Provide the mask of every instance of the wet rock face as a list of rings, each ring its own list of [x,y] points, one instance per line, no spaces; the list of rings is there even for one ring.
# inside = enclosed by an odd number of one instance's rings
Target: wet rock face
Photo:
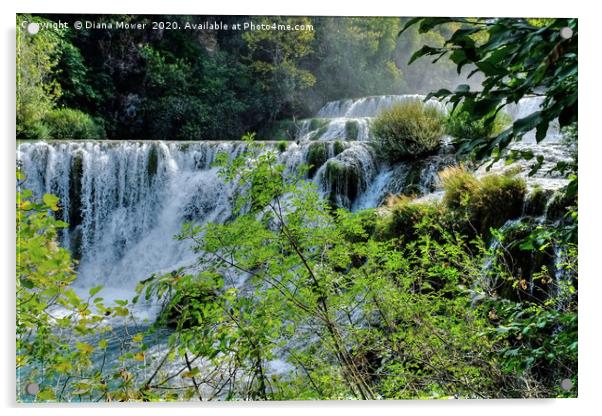
[[[336,160],[330,160],[326,166],[326,177],[330,190],[328,197],[329,201],[334,205],[338,207],[350,207],[357,197],[360,192],[362,185],[362,181],[361,170],[357,164],[346,164]]]
[[[328,160],[328,150],[327,143],[323,142],[317,142],[309,144],[307,152],[305,159],[305,162],[309,165],[308,176],[310,179],[314,177],[319,168]]]

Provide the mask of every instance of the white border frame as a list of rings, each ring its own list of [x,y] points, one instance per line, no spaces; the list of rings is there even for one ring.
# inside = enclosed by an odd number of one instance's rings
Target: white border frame
[[[602,326],[599,322],[602,289],[598,263],[600,227],[598,169],[602,140],[599,128],[602,109],[599,103],[602,94],[599,82],[602,16],[597,14],[592,2],[548,0],[544,2],[528,2],[524,0],[506,0],[495,2],[468,0],[413,2],[374,0],[367,2],[305,0],[293,3],[271,0],[213,2],[137,0],[133,1],[111,0],[88,2],[73,0],[21,0],[15,5],[2,2],[2,52],[0,68],[3,94],[0,106],[3,136],[0,140],[2,147],[0,170],[2,177],[0,184],[2,233],[0,251],[2,258],[2,335],[0,360],[4,370],[0,380],[1,403],[9,409],[8,413],[67,415],[82,413],[82,406],[89,415],[122,414],[136,414],[143,410],[146,415],[173,413],[192,414],[207,413],[259,415],[304,415],[308,413],[362,415],[368,412],[399,414],[491,415],[517,413],[577,415],[593,413],[600,406],[601,370],[599,354]],[[223,14],[250,15],[447,16],[578,17],[580,29],[579,96],[581,113],[579,127],[581,139],[579,147],[580,169],[580,239],[579,267],[580,271],[579,350],[579,398],[540,400],[331,402],[290,402],[137,404],[87,405],[43,405],[35,407],[17,404],[15,400],[14,344],[15,312],[14,282],[15,260],[15,74],[15,16],[16,12],[47,13],[169,14]]]

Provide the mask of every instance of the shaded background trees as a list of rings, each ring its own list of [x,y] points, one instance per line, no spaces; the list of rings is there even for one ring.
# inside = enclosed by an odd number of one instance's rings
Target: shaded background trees
[[[96,22],[149,23],[154,20],[196,24],[217,21],[230,25],[243,22],[301,25],[312,29],[287,31],[269,30],[160,30],[72,29],[75,20],[92,20],[91,16],[61,15],[25,16],[18,17],[18,46],[19,72],[23,74],[18,80],[18,139],[68,138],[73,139],[144,139],[183,140],[237,139],[247,131],[260,131],[275,120],[310,116],[328,101],[370,95],[428,92],[436,85],[452,87],[460,82],[452,63],[445,60],[436,65],[427,62],[406,66],[409,58],[418,45],[442,46],[447,26],[423,35],[413,29],[398,37],[406,18],[288,17],[205,16],[93,16]],[[52,120],[44,120],[40,113],[54,109],[70,108],[85,113],[74,121],[85,124],[71,132],[52,130]],[[56,31],[44,28],[35,36],[28,35],[21,23],[25,21],[56,21],[60,20],[70,22],[70,28]],[[36,110],[38,115],[26,116],[27,108]]]

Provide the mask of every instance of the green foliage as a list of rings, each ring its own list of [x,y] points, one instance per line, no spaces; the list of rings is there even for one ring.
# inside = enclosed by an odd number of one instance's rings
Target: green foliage
[[[267,127],[262,128],[258,136],[266,140],[293,140],[297,138],[299,128],[293,121],[289,120],[278,120],[268,124]]]
[[[295,104],[298,97],[298,92],[315,85],[315,76],[309,71],[299,65],[300,60],[312,52],[312,42],[315,36],[313,30],[248,30],[241,35],[247,49],[246,58],[255,76],[259,80],[261,91],[266,92],[270,95],[269,121],[274,120],[278,114]],[[268,25],[289,25],[293,28],[295,25],[312,26],[311,19],[304,17],[272,17],[257,18],[254,23]]]
[[[385,156],[393,162],[409,158],[415,158],[433,151],[439,147],[441,138],[444,132],[444,116],[437,108],[417,100],[408,100],[381,112],[372,123],[371,131],[375,138],[375,142]]]
[[[229,368],[236,371],[238,382],[229,384],[226,398],[253,399],[309,399],[443,397],[459,394],[463,397],[496,397],[497,363],[489,359],[493,345],[491,340],[480,335],[488,323],[471,306],[470,294],[465,289],[478,277],[482,259],[475,255],[461,239],[441,229],[441,241],[434,241],[426,232],[409,245],[400,245],[397,240],[376,242],[370,235],[376,227],[377,215],[373,210],[353,214],[344,210],[333,212],[320,197],[313,185],[302,181],[301,176],[283,177],[283,169],[275,163],[275,155],[261,146],[230,162],[220,157],[221,175],[244,190],[238,197],[239,215],[223,224],[185,225],[179,238],[192,241],[203,267],[198,273],[188,275],[180,271],[148,279],[138,289],[149,298],[165,299],[168,311],[177,307],[170,344],[178,347],[177,354],[204,360],[214,368]],[[269,374],[269,361],[279,356],[291,369],[283,373]],[[245,283],[241,287],[232,281],[232,270],[244,273]],[[195,379],[200,389],[214,389],[210,380]]]
[[[245,131],[259,131],[261,136],[277,140],[293,138],[288,135],[263,135],[274,120],[308,117],[330,100],[379,94],[397,94],[429,90],[434,85],[445,84],[455,76],[452,63],[407,66],[405,61],[411,49],[421,42],[442,46],[447,27],[424,34],[412,29],[402,37],[396,37],[405,18],[380,17],[264,17],[254,20],[253,24],[305,25],[305,30],[233,30],[203,33],[199,38],[178,30],[157,32],[90,29],[43,30],[36,36],[28,36],[21,25],[22,21],[48,21],[37,16],[19,15],[18,30],[18,126],[20,138],[45,138],[45,128],[39,122],[46,112],[56,106],[77,109],[99,120],[109,139],[156,139],[173,140],[238,139]],[[206,24],[204,16],[164,16],[164,20],[180,24]],[[122,15],[121,22],[151,24],[148,16]],[[247,22],[245,16],[224,16],[222,22],[231,25]],[[108,23],[112,17],[100,15],[94,17],[97,23]],[[350,124],[348,137],[356,137]]]
[[[97,140],[106,138],[103,127],[96,122],[92,117],[80,111],[66,108],[54,109],[48,112],[44,118],[44,122],[49,130],[49,137],[53,139]]]
[[[474,228],[476,230],[484,235],[489,235],[489,229],[501,227],[507,219],[515,218],[521,215],[526,192],[526,185],[523,179],[517,178],[510,174],[504,175],[488,175],[479,179],[461,167],[452,167],[442,171],[439,175],[445,192],[444,203],[449,207],[459,212],[463,212]]]
[[[447,134],[462,140],[474,140],[496,136],[506,129],[510,125],[512,121],[507,113],[503,112],[498,113],[493,123],[489,124],[485,123],[483,119],[474,119],[468,111],[463,110],[461,104],[447,117],[445,126]]]
[[[174,140],[193,140],[228,139],[241,136],[250,123],[244,119],[255,101],[251,94],[257,93],[249,83],[250,71],[239,63],[232,62],[230,56],[220,53],[214,54],[211,59],[203,60],[175,57],[167,51],[145,45],[141,50],[141,55],[146,63],[144,85],[146,92],[145,96],[131,95],[130,107],[124,110],[130,114],[121,123],[131,123],[132,118],[138,121],[128,127],[132,131],[146,138]],[[238,96],[240,91],[244,91],[242,98]],[[204,77],[197,76],[200,71]]]
[[[404,92],[407,88],[403,75],[396,62],[398,43],[396,35],[401,26],[400,18],[346,17],[317,17],[313,19],[316,34],[315,51],[308,59],[309,63],[314,70],[316,81],[315,88],[303,94],[310,103],[319,97],[326,101],[337,99],[379,94],[392,94]],[[318,103],[311,111],[316,111],[322,103]]]
[[[439,18],[414,18],[407,23],[404,29],[416,25],[422,34],[440,25],[459,22],[462,26],[455,30],[441,47],[424,46],[412,55],[410,63],[423,56],[434,56],[436,60],[446,55],[457,65],[458,73],[465,67],[476,67],[468,76],[480,73],[485,77],[480,91],[471,91],[469,85],[461,85],[453,92],[447,89],[441,89],[427,97],[446,98],[456,106],[462,103],[462,108],[469,113],[472,120],[483,120],[485,126],[493,125],[497,115],[506,104],[518,102],[523,97],[543,94],[545,98],[540,109],[514,122],[511,127],[491,139],[486,137],[470,138],[463,141],[460,151],[480,159],[496,154],[499,159],[513,138],[517,138],[535,128],[537,141],[543,140],[552,121],[557,119],[562,127],[577,121],[577,54],[578,26],[577,19],[551,19],[535,24],[527,19],[502,18],[491,21],[487,19]],[[563,39],[560,34],[563,27],[569,27],[574,34],[570,39]]]
[[[466,238],[454,225],[454,211],[467,209],[464,193],[471,203],[492,202],[482,194],[497,193],[515,180],[508,178],[473,181],[460,170],[454,177],[454,198],[443,204],[419,204],[402,197],[394,202],[389,218],[374,210],[356,212],[333,210],[312,185],[304,181],[304,169],[285,175],[275,152],[252,142],[254,135],[247,135],[248,151],[231,161],[222,153],[217,158],[221,177],[237,185],[236,215],[222,224],[185,224],[178,238],[189,241],[198,257],[199,268],[183,268],[141,281],[134,302],[160,301],[163,312],[148,331],[125,334],[125,348],[115,366],[94,366],[107,351],[106,339],[72,337],[73,332],[55,333],[51,318],[27,311],[32,293],[39,293],[38,309],[53,303],[47,296],[58,296],[59,304],[79,312],[60,322],[70,328],[75,325],[87,335],[98,334],[104,315],[128,317],[130,305],[125,300],[108,309],[96,297],[100,287],[89,292],[99,316],[66,286],[75,279],[67,252],[50,243],[57,233],[45,234],[38,225],[56,223],[46,210],[58,210],[60,201],[52,195],[45,195],[39,212],[34,212],[27,192],[19,198],[18,225],[37,224],[18,245],[19,272],[17,276],[24,303],[17,308],[27,334],[45,334],[35,345],[19,338],[23,369],[34,364],[46,372],[53,356],[57,361],[57,382],[45,385],[37,400],[187,400],[191,399],[260,400],[373,398],[526,397],[571,396],[575,393],[558,391],[558,377],[574,377],[576,366],[576,246],[566,246],[559,269],[558,291],[542,301],[536,298],[520,302],[500,297],[489,281],[513,277],[511,268],[499,254],[507,251],[511,240],[487,250],[481,238]],[[166,327],[170,328],[166,349],[153,359],[145,341]],[[51,274],[37,268],[49,259],[49,251],[62,254],[64,274]],[[534,281],[550,278],[544,267],[532,276]],[[271,365],[278,358],[287,371],[274,372]],[[31,258],[33,245],[43,247],[39,257]],[[36,292],[43,279],[48,279],[49,288]],[[533,251],[541,248],[522,245],[520,250]],[[36,371],[30,371],[28,380],[38,380]],[[60,301],[63,286],[68,301]],[[53,259],[50,270],[58,266]]]
[[[507,229],[497,235],[501,245],[491,248],[491,270],[493,283],[487,290],[494,292],[482,305],[488,311],[488,318],[496,327],[486,331],[487,336],[497,339],[504,374],[521,374],[524,380],[534,379],[538,381],[531,393],[532,397],[540,396],[575,397],[576,391],[578,351],[577,262],[577,244],[564,241],[562,228],[556,223],[535,226],[524,240],[513,237],[515,230]],[[549,266],[533,259],[526,265],[534,271],[529,275],[519,269],[525,265],[514,266],[514,270],[507,268],[508,261],[515,262],[509,255],[518,256],[517,246],[527,256],[543,255],[553,247],[556,255]],[[513,282],[513,289],[520,294],[520,299],[497,296],[497,291],[502,292],[504,274],[506,280]],[[511,397],[523,397],[524,383],[508,385],[507,395]],[[559,380],[572,379],[574,387],[569,391],[561,390]],[[546,288],[545,297],[537,291]]]
[[[55,69],[57,65],[59,49],[61,42],[61,32],[50,30],[43,30],[34,36],[28,34],[23,22],[32,22],[43,23],[47,20],[27,15],[17,15],[17,42],[16,57],[17,61],[16,97],[17,137],[21,139],[46,139],[49,133],[42,120],[53,107],[56,101],[61,96],[61,88],[56,79]]]
[[[65,30],[41,29],[35,36],[28,34],[23,22],[49,23],[48,20],[26,15],[17,15],[17,138],[22,139],[102,139],[106,137],[101,121],[95,120],[83,111],[67,108],[56,108],[57,103],[61,102],[84,106],[89,102],[79,103],[74,100],[74,95],[82,95],[93,101],[97,95],[87,81],[87,69],[79,50],[69,42]]]
[[[422,203],[415,202],[411,197],[401,196],[389,201],[389,213],[383,216],[378,223],[375,236],[379,239],[386,240],[400,238],[407,242],[414,240],[418,237],[419,232],[425,232],[424,224],[435,224],[438,226],[445,226],[448,222],[450,231],[455,224],[448,220],[452,215],[445,207],[440,204],[426,202]],[[431,228],[428,232],[435,234]]]
[[[127,369],[144,352],[141,345],[131,345],[135,338],[127,334],[127,324],[131,318],[126,301],[118,301],[117,306],[106,306],[100,294],[101,286],[91,288],[85,296],[81,296],[70,286],[76,279],[75,266],[69,252],[58,245],[58,234],[67,224],[54,218],[54,213],[60,209],[60,202],[56,196],[46,193],[40,201],[34,198],[31,191],[19,188],[17,194],[16,224],[17,228],[16,297],[16,363],[19,401],[61,401],[124,400],[140,398],[140,392],[133,386],[135,378]],[[116,363],[106,366],[108,339],[121,343],[122,347],[112,351]],[[121,316],[126,329],[125,333],[116,332],[107,323],[107,318]],[[33,382],[38,383],[42,390],[35,396],[27,396],[23,386]],[[24,179],[21,172],[17,172],[18,184]]]

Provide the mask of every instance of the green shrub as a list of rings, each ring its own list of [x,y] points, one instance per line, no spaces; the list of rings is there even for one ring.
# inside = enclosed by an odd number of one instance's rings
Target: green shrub
[[[289,143],[288,141],[284,140],[280,140],[277,144],[276,146],[279,152],[283,152],[287,150]]]
[[[439,174],[445,193],[443,201],[447,207],[465,215],[477,231],[488,237],[490,228],[497,228],[501,226],[508,220],[521,215],[526,192],[526,185],[523,179],[514,177],[512,173],[501,175],[489,175],[479,179],[461,167],[452,167],[446,169]]]
[[[485,138],[498,135],[511,124],[511,118],[507,113],[503,112],[498,113],[493,123],[489,125],[485,125],[484,120],[470,121],[470,113],[462,109],[462,106],[459,106],[448,116],[445,122],[445,129],[447,134],[457,138],[475,140],[473,139]]]
[[[443,201],[450,209],[459,209],[468,206],[472,195],[474,195],[478,186],[478,181],[474,175],[459,165],[445,169],[439,173],[439,178],[445,191]]]
[[[50,130],[47,125],[40,121],[36,121],[29,123],[22,123],[19,127],[18,138],[26,140],[46,140],[50,138]]]
[[[448,230],[448,225],[454,225],[448,221],[450,213],[442,204],[430,202],[417,202],[411,197],[401,195],[388,198],[386,204],[389,208],[389,213],[382,216],[377,224],[375,235],[378,240],[385,240],[402,237],[407,241],[414,240],[418,235],[421,229],[427,228],[431,237],[436,237],[438,233],[434,231],[439,225]]]
[[[52,110],[43,119],[49,130],[49,136],[54,139],[69,139],[92,140],[104,139],[106,135],[103,127],[96,122],[92,117],[78,110],[66,108]]]
[[[444,114],[438,109],[419,100],[408,100],[380,113],[372,124],[372,132],[374,139],[382,154],[392,162],[410,158],[414,158],[432,152],[439,147],[441,138],[444,133]]]

